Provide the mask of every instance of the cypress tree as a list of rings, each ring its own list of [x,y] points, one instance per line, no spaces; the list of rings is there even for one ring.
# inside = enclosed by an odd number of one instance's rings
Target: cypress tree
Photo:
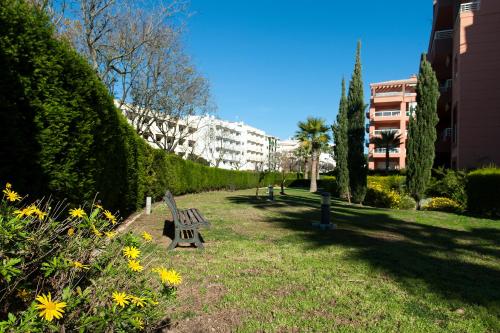
[[[408,134],[407,159],[407,187],[411,196],[417,201],[417,208],[420,208],[420,202],[431,177],[431,171],[435,155],[436,127],[438,122],[437,109],[437,104],[439,96],[439,88],[437,79],[433,70],[424,53],[421,58],[419,73],[416,89],[417,95],[416,99],[417,103],[417,107],[414,111],[414,116],[410,118]]]
[[[342,88],[341,97],[339,105],[339,110],[336,123],[332,127],[335,144],[335,155],[337,166],[337,183],[340,197],[345,198],[350,202],[349,180],[348,159],[348,140],[347,136],[348,132],[347,105],[347,101],[345,87],[345,80],[342,78]]]
[[[348,135],[348,159],[349,181],[352,199],[355,203],[362,203],[366,194],[367,182],[367,178],[366,159],[364,153],[364,111],[366,106],[364,100],[361,60],[360,58],[361,46],[361,42],[358,41],[355,65],[350,83],[347,101]]]

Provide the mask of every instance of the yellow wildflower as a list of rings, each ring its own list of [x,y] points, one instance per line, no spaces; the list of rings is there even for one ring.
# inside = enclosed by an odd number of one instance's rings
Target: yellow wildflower
[[[123,249],[123,255],[128,258],[131,259],[136,259],[140,254],[140,250],[137,248],[133,246],[128,246]]]
[[[21,196],[18,193],[7,188],[3,190],[3,194],[4,193],[7,200],[11,202],[19,201],[21,200]]]
[[[152,271],[158,273],[162,283],[167,284],[174,286],[175,286],[179,285],[182,281],[182,279],[180,275],[174,270],[168,270],[164,267],[160,267],[155,269]]]
[[[41,209],[36,208],[35,212],[33,213],[37,215],[39,220],[43,221],[43,220],[47,215],[47,213],[40,210]]]
[[[144,231],[142,235],[142,238],[147,241],[151,241],[153,239],[152,235],[145,231]]]
[[[96,226],[92,224],[91,226],[91,230],[94,234],[95,236],[100,237],[102,236],[102,233],[95,227]]]
[[[52,321],[54,318],[58,319],[62,318],[64,312],[63,308],[67,306],[65,302],[58,302],[52,301],[50,292],[48,295],[37,296],[36,299],[40,304],[36,304],[36,308],[42,311],[38,315],[48,321]]]
[[[24,215],[24,210],[15,210],[14,213],[15,214],[17,218],[22,218]]]
[[[17,296],[24,300],[27,300],[28,299],[30,295],[29,291],[23,288],[23,289],[18,290],[17,292]]]
[[[73,267],[77,269],[86,269],[86,270],[90,269],[90,266],[89,265],[85,265],[78,261],[74,261],[73,263]]]
[[[111,222],[113,223],[111,224],[115,224],[116,222],[116,218],[109,210],[105,210],[104,213],[105,217]]]
[[[103,210],[103,206],[99,204],[95,204],[94,206],[99,209],[102,210]]]
[[[81,208],[72,208],[74,209],[70,209],[69,213],[71,217],[73,217],[84,218],[86,215],[85,211]]]
[[[141,330],[145,329],[144,328],[144,322],[141,318],[137,317],[135,318],[134,318],[132,322],[135,327]]]
[[[13,186],[9,183],[6,183],[5,188],[6,189],[11,189],[12,187]]]
[[[115,237],[116,236],[116,232],[110,231],[106,232],[104,232],[105,236],[109,239],[111,239]]]
[[[67,234],[70,238],[71,237],[73,236],[75,232],[74,227],[73,229],[72,227],[67,230]]]
[[[141,272],[143,270],[143,266],[140,265],[140,261],[131,259],[133,260],[131,260],[128,261],[128,266],[132,271],[137,272]]]
[[[125,305],[129,304],[128,298],[129,298],[125,293],[121,292],[113,292],[113,299],[116,304],[122,307],[125,307]]]
[[[146,304],[146,299],[141,297],[137,297],[132,295],[130,295],[128,296],[132,304],[133,304],[138,307],[144,307]]]

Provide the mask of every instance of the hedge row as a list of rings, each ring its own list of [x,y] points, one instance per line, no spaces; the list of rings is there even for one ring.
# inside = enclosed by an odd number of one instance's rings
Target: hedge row
[[[467,207],[469,211],[477,213],[496,216],[500,215],[500,197],[499,193],[500,185],[500,168],[483,168],[485,169],[480,169],[470,172],[467,176],[466,193],[467,191]]]
[[[159,196],[168,188],[175,194],[230,188],[237,189],[278,182],[278,174],[266,174],[263,180],[257,173],[221,170],[204,166],[152,148],[139,137],[114,105],[113,99],[88,63],[66,42],[54,37],[54,29],[46,15],[19,0],[5,0],[5,6],[0,6],[0,98],[0,181],[13,183],[19,191],[37,197],[51,194],[55,200],[67,199],[71,204],[94,200],[96,194],[109,209],[118,210],[124,215],[135,210],[143,204],[146,195]]]

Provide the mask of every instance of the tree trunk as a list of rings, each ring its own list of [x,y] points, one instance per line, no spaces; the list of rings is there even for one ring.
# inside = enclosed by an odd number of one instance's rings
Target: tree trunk
[[[315,151],[313,151],[311,161],[311,172],[310,191],[311,193],[317,192],[317,179],[316,181],[317,173],[316,174],[317,167],[317,156],[316,158],[317,152]]]
[[[309,179],[309,159],[307,158],[305,158],[304,171],[304,179]]]
[[[387,144],[386,149],[386,159],[385,174],[388,175],[389,171],[389,163],[390,165],[389,160],[389,147]]]

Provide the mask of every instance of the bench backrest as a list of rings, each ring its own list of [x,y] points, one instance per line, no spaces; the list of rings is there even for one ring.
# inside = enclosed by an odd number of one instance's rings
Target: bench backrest
[[[175,200],[172,194],[168,189],[164,197],[164,200],[168,207],[170,208],[174,221],[175,224],[179,224],[180,223],[179,214],[176,204]]]

